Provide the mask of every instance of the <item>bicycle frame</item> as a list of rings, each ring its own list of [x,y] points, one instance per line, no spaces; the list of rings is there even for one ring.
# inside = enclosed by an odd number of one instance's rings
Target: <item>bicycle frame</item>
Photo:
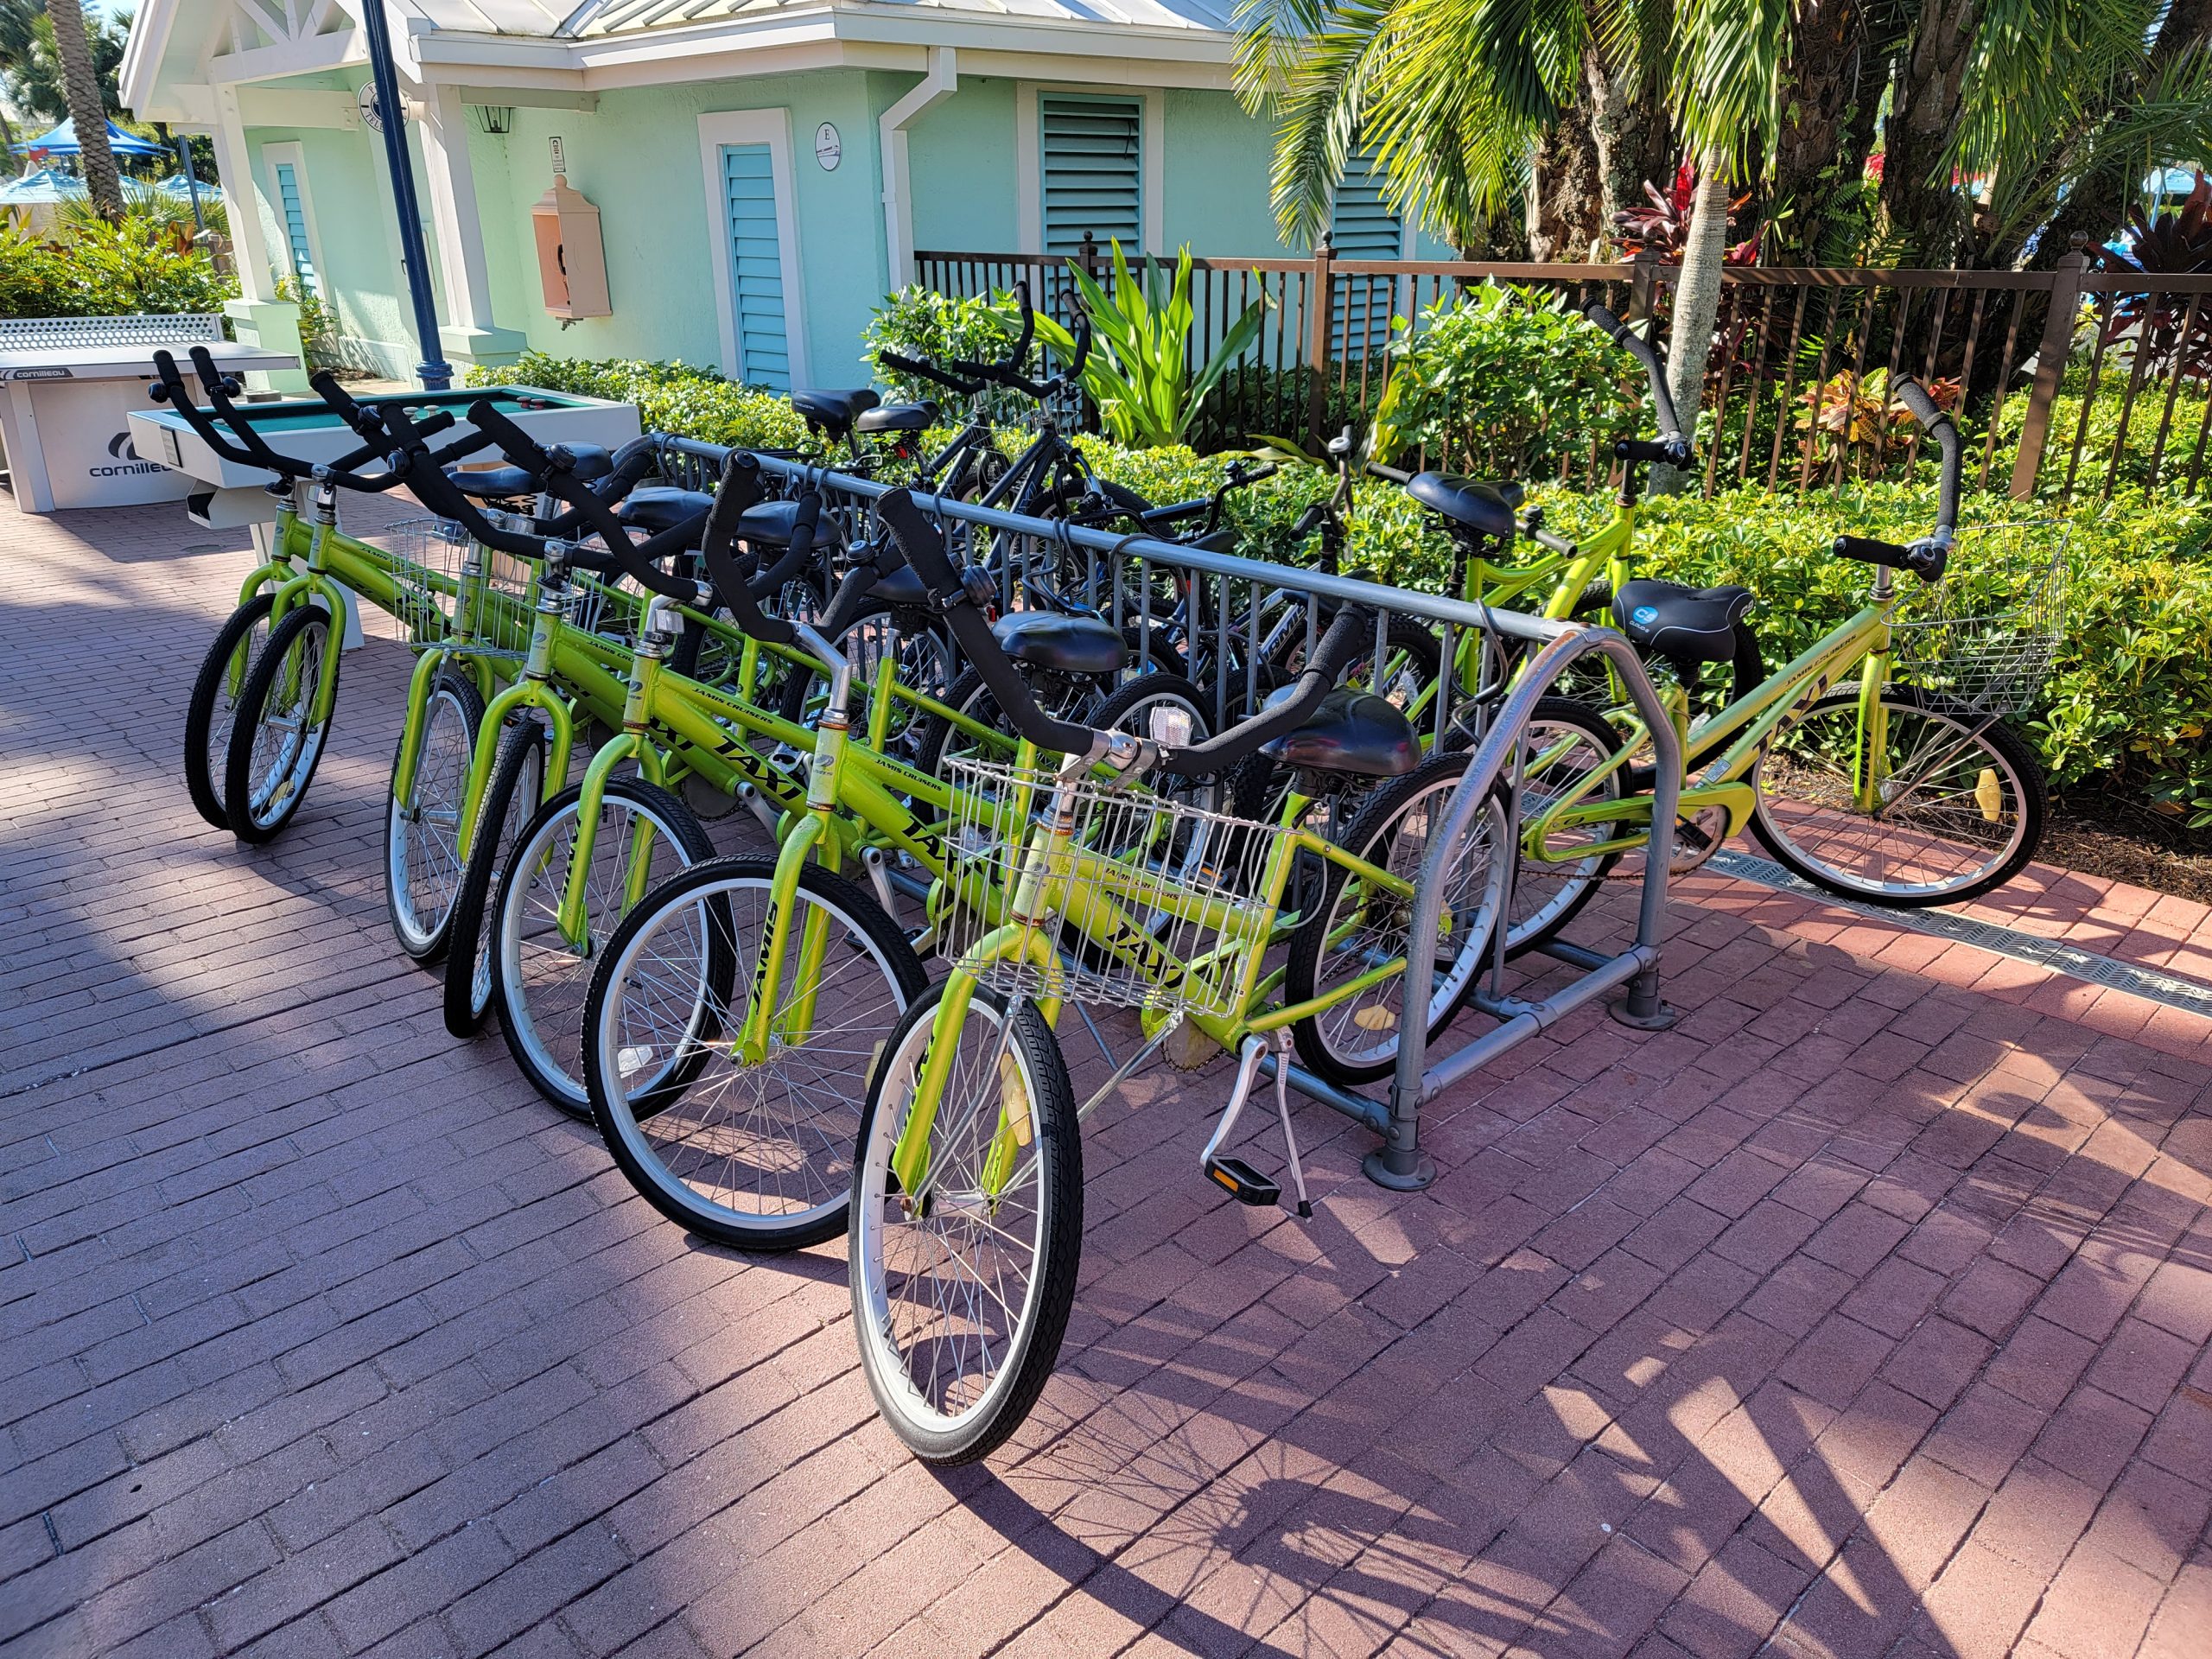
[[[1897,598],[1889,570],[1879,571],[1870,603],[1743,696],[1693,724],[1683,692],[1674,689],[1667,702],[1683,758],[1680,815],[1716,806],[1727,812],[1727,836],[1739,833],[1751,818],[1755,795],[1747,777],[1770,741],[1793,715],[1815,702],[1855,666],[1859,670],[1859,742],[1854,761],[1854,795],[1862,810],[1872,810],[1887,778],[1886,714],[1879,696],[1890,675],[1891,620]],[[1591,793],[1628,765],[1649,735],[1642,721],[1632,721],[1624,746],[1522,825],[1522,855],[1534,863],[1560,864],[1631,850],[1649,843],[1651,800],[1649,793],[1593,801]],[[1554,849],[1549,839],[1559,829],[1581,830],[1632,823],[1640,816],[1644,828],[1595,842],[1580,841]],[[1531,756],[1530,770],[1541,769],[1548,757]]]

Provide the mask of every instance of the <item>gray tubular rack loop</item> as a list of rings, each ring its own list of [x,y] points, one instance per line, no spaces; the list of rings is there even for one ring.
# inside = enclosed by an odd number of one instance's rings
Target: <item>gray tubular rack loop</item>
[[[1581,975],[1543,1001],[1529,1001],[1506,990],[1502,945],[1517,858],[1507,874],[1496,950],[1470,1005],[1499,1021],[1494,1029],[1431,1063],[1423,1019],[1403,1020],[1395,1077],[1387,1104],[1291,1067],[1291,1081],[1305,1093],[1379,1133],[1385,1142],[1364,1160],[1370,1179],[1399,1191],[1426,1186],[1435,1172],[1418,1144],[1420,1106],[1478,1067],[1617,988],[1628,988],[1613,1016],[1634,1028],[1661,1029],[1675,1018],[1659,997],[1659,968],[1668,875],[1681,787],[1681,747],[1673,721],[1630,645],[1616,630],[1544,619],[1313,570],[1204,550],[1146,537],[1017,515],[916,492],[915,500],[943,524],[949,543],[965,551],[977,531],[1018,537],[1021,571],[1033,547],[1080,550],[1112,585],[1109,607],[1091,582],[1087,597],[1117,625],[1154,622],[1151,582],[1127,580],[1136,567],[1166,567],[1211,589],[1212,659],[1199,682],[1224,717],[1230,705],[1232,632],[1242,623],[1255,644],[1263,597],[1288,595],[1302,605],[1305,645],[1313,646],[1322,601],[1351,602],[1379,611],[1378,645],[1389,614],[1406,616],[1439,630],[1448,662],[1453,639],[1465,629],[1539,645],[1489,718],[1482,738],[1445,811],[1442,832],[1432,835],[1415,893],[1410,938],[1434,938],[1442,917],[1446,855],[1502,779],[1510,784],[1507,846],[1516,844],[1523,740],[1537,703],[1573,660],[1601,652],[1620,678],[1650,734],[1656,798],[1634,942],[1611,957],[1557,940],[1538,948]],[[852,538],[863,528],[869,504],[891,486],[775,454],[758,455],[766,474],[813,484]],[[664,472],[711,488],[728,450],[688,439],[663,438]],[[1427,1007],[1434,976],[1433,950],[1410,951],[1402,1007]],[[1449,721],[1447,671],[1433,715],[1439,736]],[[1247,651],[1240,690],[1251,698],[1256,653]],[[1013,557],[1001,562],[1007,598],[1019,585]],[[1234,603],[1232,583],[1249,594],[1247,607]],[[1276,628],[1300,625],[1294,612],[1278,619]]]

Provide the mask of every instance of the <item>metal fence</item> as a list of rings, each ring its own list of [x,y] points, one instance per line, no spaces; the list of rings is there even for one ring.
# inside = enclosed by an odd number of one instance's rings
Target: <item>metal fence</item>
[[[1971,484],[2013,494],[2107,495],[2121,485],[2199,489],[2212,432],[2212,276],[2145,276],[2094,269],[2078,250],[2046,271],[1732,268],[1727,270],[1703,401],[1699,443],[1707,493],[1739,484],[1808,487],[1885,474],[1917,459],[1918,431],[1883,395],[1887,381],[1907,372],[1935,385],[1972,444]],[[1282,433],[1313,444],[1373,410],[1395,362],[1391,342],[1420,334],[1430,308],[1485,281],[1562,291],[1573,305],[1599,299],[1631,321],[1652,317],[1663,348],[1681,270],[1648,259],[1624,265],[1338,259],[1326,242],[1309,258],[1193,257],[1192,351],[1202,358],[1249,304],[1270,305],[1268,323],[1216,393],[1202,436],[1222,447],[1260,433]],[[988,295],[1024,279],[1047,303],[1062,304],[1071,283],[1065,263],[1034,255],[919,251],[918,280],[950,296]],[[1110,259],[1087,239],[1080,259],[1110,289]],[[1608,464],[1595,453],[1567,470],[1594,483]]]

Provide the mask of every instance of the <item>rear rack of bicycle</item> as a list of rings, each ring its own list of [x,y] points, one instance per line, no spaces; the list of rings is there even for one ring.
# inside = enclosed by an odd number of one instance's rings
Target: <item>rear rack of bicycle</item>
[[[995,572],[1003,608],[1044,603],[1082,605],[1150,640],[1184,600],[1203,621],[1184,645],[1220,721],[1253,705],[1262,693],[1257,671],[1265,640],[1313,646],[1333,606],[1353,602],[1377,612],[1376,643],[1364,670],[1375,690],[1389,695],[1390,620],[1408,618],[1438,634],[1446,665],[1468,630],[1482,634],[1478,694],[1454,701],[1448,672],[1420,722],[1439,735],[1474,715],[1480,740],[1429,846],[1416,889],[1410,937],[1432,937],[1441,925],[1448,854],[1502,780],[1516,799],[1537,702],[1580,658],[1601,653],[1653,737],[1653,831],[1643,860],[1636,920],[1630,943],[1610,956],[1558,939],[1535,948],[1573,976],[1536,997],[1509,978],[1503,927],[1470,1005],[1495,1023],[1452,1052],[1432,1057],[1421,1020],[1407,1020],[1387,1100],[1336,1086],[1292,1064],[1291,1084],[1383,1137],[1363,1166],[1372,1180],[1398,1191],[1425,1187],[1436,1173],[1419,1140],[1421,1106],[1508,1050],[1625,987],[1613,1016],[1638,1029],[1662,1029],[1675,1018],[1659,995],[1661,946],[1681,763],[1674,723],[1630,643],[1612,629],[1554,621],[1313,570],[1033,518],[917,493],[957,553]],[[849,543],[866,539],[872,503],[892,486],[782,456],[760,454],[761,467],[789,483],[812,482]],[[728,451],[689,439],[663,439],[664,470],[680,481],[711,485]],[[1427,1007],[1434,971],[1432,952],[1411,953],[1402,1007]],[[1517,859],[1503,894],[1509,915]],[[1506,690],[1504,664],[1521,664]]]

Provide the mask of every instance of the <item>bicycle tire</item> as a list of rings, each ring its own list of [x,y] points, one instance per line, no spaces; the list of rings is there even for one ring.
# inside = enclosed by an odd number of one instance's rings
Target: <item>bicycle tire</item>
[[[1429,814],[1443,810],[1465,770],[1464,760],[1445,754],[1374,789],[1344,832],[1341,845],[1370,862],[1413,880],[1425,863]],[[1344,1040],[1338,1019],[1357,999],[1346,999],[1297,1022],[1291,1029],[1301,1058],[1318,1075],[1345,1087],[1373,1082],[1395,1071],[1402,1014],[1389,1012],[1392,994],[1402,995],[1402,975],[1372,987],[1360,995],[1389,1017],[1369,1025],[1357,1010],[1347,1017],[1362,1030],[1388,1033],[1356,1050]],[[1503,880],[1495,851],[1478,867],[1484,893],[1464,924],[1456,898],[1448,909],[1460,941],[1447,959],[1437,963],[1427,1035],[1432,1043],[1441,1035],[1472,995],[1497,923]],[[1294,1005],[1325,995],[1322,955],[1338,930],[1336,911],[1351,874],[1344,866],[1329,861],[1320,879],[1317,902],[1292,935],[1285,965],[1284,1001]],[[1363,972],[1376,956],[1404,956],[1411,900],[1393,896],[1379,906],[1380,942],[1346,953]],[[1484,836],[1494,849],[1506,823],[1502,798],[1496,791],[1467,830],[1470,847]],[[1396,857],[1399,836],[1410,827],[1422,838]]]
[[[786,1251],[824,1242],[847,1230],[852,1157],[868,1082],[899,1019],[928,987],[928,973],[899,927],[873,895],[838,874],[810,864],[798,871],[799,909],[818,909],[834,931],[830,949],[849,951],[809,992],[834,994],[834,1011],[817,1007],[810,1038],[833,1036],[829,1059],[818,1041],[781,1045],[763,1062],[743,1065],[711,1038],[733,1032],[745,1010],[732,1005],[735,986],[760,983],[760,936],[748,942],[744,931],[773,925],[776,865],[772,859],[709,859],[663,882],[613,930],[592,977],[583,1017],[583,1066],[594,1122],[614,1160],[636,1190],[664,1216],[696,1235],[750,1252]],[[693,1058],[663,1072],[652,1088],[632,1093],[625,1073],[657,1058],[658,1046],[670,1041]],[[802,1084],[776,1062],[811,1052],[810,1078]],[[671,988],[694,971],[698,978],[688,1011]],[[643,989],[631,995],[633,975],[649,957],[653,966]],[[849,1079],[853,1087],[848,1112],[830,1097]],[[732,1074],[728,1084],[706,1071],[718,1062]],[[812,1139],[828,1160],[818,1173]],[[794,948],[801,917],[789,917]]]
[[[887,641],[904,661],[910,647],[926,650],[933,661],[924,676],[899,675],[910,688],[943,699],[962,674],[959,654],[949,638],[926,626],[908,631],[902,624],[920,613],[906,613],[880,601],[867,601],[832,643],[853,664],[849,714],[855,733],[867,733],[875,667]],[[784,677],[776,710],[782,720],[795,725],[811,727],[818,699],[827,696],[828,677],[820,668],[794,664]],[[887,731],[886,749],[899,758],[902,745],[919,741],[912,711],[903,717],[895,711]],[[933,674],[940,683],[915,683]],[[872,639],[862,635],[873,624],[877,630]]]
[[[535,813],[542,796],[547,734],[543,724],[526,717],[506,727],[478,813],[478,827],[451,915],[442,1008],[448,1033],[464,1039],[476,1035],[488,1015],[493,991],[491,956],[484,948],[483,923],[496,876],[505,867],[505,854],[518,842],[523,828]]]
[[[330,614],[311,603],[292,610],[278,623],[240,692],[236,709],[251,719],[235,720],[227,748],[224,798],[232,834],[248,844],[265,844],[284,830],[302,804],[326,747],[330,718],[310,728],[302,721],[296,747],[281,745],[260,771],[283,761],[282,777],[271,780],[267,794],[256,793],[257,755],[264,752],[256,737],[269,723],[269,699],[280,693],[278,677],[297,648],[304,648],[309,664],[319,675],[322,653],[337,648]],[[305,687],[311,700],[313,674],[296,677],[293,688]],[[307,643],[311,634],[320,634],[319,642]]]
[[[582,1075],[582,1011],[591,969],[577,971],[574,950],[540,944],[545,930],[524,927],[538,875],[548,876],[545,922],[566,879],[569,856],[558,839],[563,822],[573,822],[581,797],[581,785],[569,786],[540,806],[521,833],[499,881],[493,917],[493,993],[503,1037],[525,1077],[553,1105],[580,1120],[590,1117],[588,1092]],[[642,815],[654,824],[658,838],[675,851],[679,869],[713,857],[715,849],[702,826],[677,796],[639,779],[624,777],[607,781],[603,814]],[[586,916],[588,935],[584,963],[589,965],[620,918],[601,907]],[[603,822],[595,836],[598,852],[627,830]]]
[[[245,661],[235,665],[235,682],[240,690],[265,645],[268,619],[274,605],[275,594],[264,590],[239,605],[222,624],[202,661],[188,698],[184,737],[183,769],[188,796],[201,817],[213,827],[227,830],[232,826],[221,791],[236,703],[227,689],[233,678],[233,664],[242,646],[245,647]],[[263,631],[258,640],[252,638],[257,629]]]
[[[1859,693],[1854,689],[1832,692],[1814,702],[1798,720],[1771,737],[1750,774],[1755,792],[1751,827],[1757,838],[1777,861],[1802,878],[1844,896],[1898,908],[1917,908],[1967,902],[2005,884],[2032,858],[2040,843],[2047,812],[2046,787],[2040,767],[2024,742],[2001,722],[1942,698],[1926,696],[1910,686],[1890,685],[1881,694],[1894,730],[1899,717],[1948,726],[1961,745],[1983,757],[1973,790],[1977,804],[1975,814],[1957,813],[1955,821],[1970,826],[1974,817],[2001,824],[2004,789],[1999,766],[2015,785],[2017,824],[1996,857],[1957,878],[1907,887],[1852,874],[1835,862],[1825,863],[1804,844],[1804,834],[1786,828],[1764,783],[1777,746],[1800,735],[1820,717],[1848,711],[1855,728]],[[1993,810],[1980,796],[1985,785],[1999,797],[1999,807]]]
[[[446,954],[454,903],[463,874],[458,851],[459,815],[486,703],[471,675],[445,664],[434,674],[424,709],[411,818],[402,811],[396,791],[387,787],[385,821],[385,868],[388,918],[402,951],[423,965],[435,964]],[[434,820],[426,791],[442,794],[454,814],[449,834]],[[419,903],[412,853],[418,850],[427,855]],[[457,736],[460,747],[456,757],[449,747]],[[394,775],[399,763],[395,747]]]
[[[1072,1092],[1058,1045],[1033,1003],[1024,998],[1009,1008],[1006,999],[980,988],[974,991],[959,1041],[975,1024],[996,1052],[998,1030],[1007,1033],[1004,1057],[1014,1059],[1014,1080],[1027,1096],[1038,1173],[1028,1291],[1003,1349],[1007,1361],[965,1410],[944,1413],[929,1405],[893,1343],[893,1293],[886,1249],[904,1210],[889,1160],[944,989],[940,983],[908,1007],[878,1069],[864,1104],[849,1237],[851,1291],[864,1372],[881,1415],[920,1461],[939,1467],[970,1463],[986,1457],[1020,1427],[1050,1379],[1065,1331],[1079,1269],[1083,1222],[1082,1154]],[[958,1149],[944,1144],[963,1115],[940,1109],[937,1120],[940,1138],[933,1148],[938,1172],[952,1166]],[[991,1231],[1003,1235],[1007,1196],[1004,1188],[991,1204]],[[920,1220],[955,1213],[942,1194]],[[996,1071],[1002,1107],[1009,1084],[1002,1070]],[[964,1076],[957,1059],[952,1084],[957,1087]],[[1006,1287],[1002,1272],[984,1281]]]

